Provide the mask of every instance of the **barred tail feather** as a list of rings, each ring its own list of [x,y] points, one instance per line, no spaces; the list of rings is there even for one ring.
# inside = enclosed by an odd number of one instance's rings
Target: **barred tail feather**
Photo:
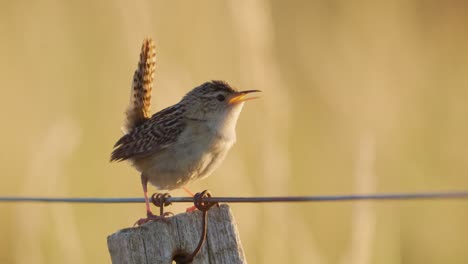
[[[143,40],[138,66],[134,74],[129,105],[126,111],[126,120],[123,129],[125,133],[129,133],[137,126],[151,117],[150,109],[152,88],[155,70],[155,46],[153,40],[149,38]]]

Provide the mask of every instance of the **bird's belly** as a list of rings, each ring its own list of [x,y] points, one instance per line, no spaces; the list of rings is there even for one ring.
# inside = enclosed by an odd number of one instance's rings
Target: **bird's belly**
[[[165,150],[155,155],[144,158],[141,170],[143,175],[148,178],[149,182],[159,189],[170,190],[182,187],[187,184],[192,180],[207,177],[222,161],[233,144],[233,141],[222,139],[218,139],[207,142],[194,141],[177,143]]]

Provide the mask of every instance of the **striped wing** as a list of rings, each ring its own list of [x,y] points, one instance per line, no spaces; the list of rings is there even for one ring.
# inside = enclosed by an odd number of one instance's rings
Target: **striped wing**
[[[119,161],[146,156],[160,151],[168,147],[175,142],[185,127],[185,123],[182,118],[184,110],[182,106],[178,105],[174,105],[155,114],[145,122],[135,128],[129,133],[120,138],[114,146],[114,149],[111,155],[111,161]]]

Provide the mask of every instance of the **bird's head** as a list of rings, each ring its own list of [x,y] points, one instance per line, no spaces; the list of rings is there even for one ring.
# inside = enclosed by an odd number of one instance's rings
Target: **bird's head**
[[[252,90],[238,91],[225,82],[223,81],[210,81],[212,82],[207,82],[195,88],[186,95],[181,101],[187,105],[187,116],[190,118],[211,121],[220,121],[222,122],[231,120],[233,119],[236,121],[245,101],[251,100],[258,97],[247,97],[248,94],[255,92],[261,92],[258,90]]]

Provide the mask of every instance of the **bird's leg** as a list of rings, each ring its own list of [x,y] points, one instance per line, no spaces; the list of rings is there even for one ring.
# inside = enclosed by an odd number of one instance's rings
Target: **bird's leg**
[[[147,214],[148,216],[153,215],[153,214],[150,207],[148,195],[147,190],[148,179],[142,175],[141,177],[141,181],[144,194],[146,208]]]
[[[185,185],[183,188],[184,191],[192,197],[194,197],[193,191],[192,193]],[[193,206],[188,208],[187,207],[186,212],[193,212],[198,209],[194,206]]]
[[[194,193],[189,190],[186,186],[183,186],[183,190],[192,197],[194,197]]]
[[[166,214],[165,214],[161,216],[154,215],[151,210],[148,195],[147,190],[148,180],[145,176],[141,175],[141,181],[144,194],[145,202],[146,206],[146,210],[147,218],[142,218],[135,222],[134,226],[137,225],[141,225],[150,221],[152,221],[161,220],[165,218]]]

